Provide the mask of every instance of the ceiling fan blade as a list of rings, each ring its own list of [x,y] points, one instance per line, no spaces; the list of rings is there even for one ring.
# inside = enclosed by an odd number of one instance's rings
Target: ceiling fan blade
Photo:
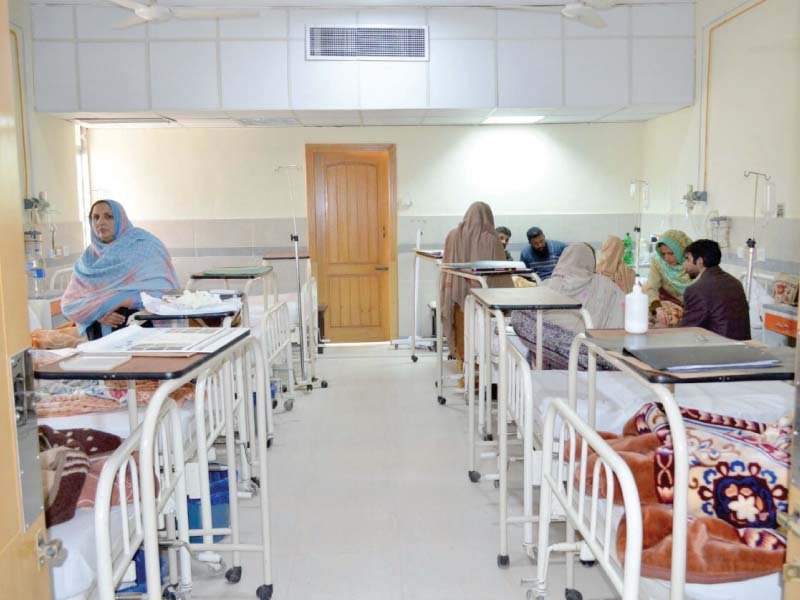
[[[583,24],[593,28],[600,29],[607,27],[607,24],[600,14],[593,9],[581,3],[573,3],[565,6],[561,12],[564,17],[575,20]]]
[[[176,7],[171,9],[172,15],[179,19],[214,19],[243,18],[256,17],[260,14],[260,10],[234,9],[212,9]]]
[[[132,15],[120,21],[119,21],[113,25],[113,29],[120,30],[127,29],[132,27],[146,23],[146,19],[142,19],[136,15]]]
[[[113,4],[117,5],[117,6],[131,10],[135,10],[144,8],[150,3],[145,3],[137,2],[133,0],[108,0]]]

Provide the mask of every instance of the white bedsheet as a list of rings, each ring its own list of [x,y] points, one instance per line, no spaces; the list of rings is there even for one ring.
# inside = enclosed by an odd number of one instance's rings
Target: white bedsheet
[[[116,435],[122,438],[127,438],[130,432],[129,416],[127,407],[117,411],[102,413],[92,413],[72,416],[39,418],[38,425],[47,425],[55,429],[76,429],[83,428],[94,429]],[[194,405],[193,401],[188,401],[179,409],[184,437],[190,432],[194,416]],[[146,407],[139,407],[138,413],[140,421],[143,417]]]
[[[262,296],[253,296],[248,299],[248,308],[251,328],[251,333],[258,338],[261,334],[262,322],[265,312]],[[297,299],[297,293],[283,293],[278,296],[280,301],[287,301],[289,316],[289,324],[299,324],[299,313]]]
[[[680,406],[698,409],[734,417],[770,423],[793,414],[794,400],[794,388],[783,382],[738,382],[734,383],[689,384],[675,385],[676,398]],[[597,391],[596,430],[620,433],[625,423],[642,404],[653,401],[657,398],[648,387],[642,385],[626,373],[602,371],[597,373]],[[535,407],[540,431],[548,407],[554,397],[567,398],[568,375],[566,371],[536,371],[532,373]],[[578,387],[578,414],[587,419],[587,394],[586,373],[580,371]]]
[[[61,539],[67,551],[67,557],[63,565],[52,568],[52,577],[55,600],[83,598],[95,582],[97,561],[95,543],[94,510],[89,508],[77,509],[75,516],[69,521],[49,528],[49,537]],[[110,510],[112,529],[112,540],[121,538],[121,519],[119,507],[114,507]]]

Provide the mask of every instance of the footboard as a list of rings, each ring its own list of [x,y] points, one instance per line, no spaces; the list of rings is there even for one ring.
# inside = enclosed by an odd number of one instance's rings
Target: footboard
[[[543,457],[559,457],[556,461],[543,459],[543,471],[539,518],[538,555],[536,588],[531,593],[537,598],[545,598],[548,566],[551,552],[558,551],[567,553],[567,590],[574,587],[574,555],[585,546],[623,600],[636,600],[638,596],[642,541],[642,517],[638,491],[632,472],[622,458],[562,399],[555,399],[548,409],[543,434]],[[622,497],[627,527],[627,541],[621,567],[616,557],[614,499]],[[565,542],[550,544],[549,538],[552,508],[554,502],[560,505],[567,517]],[[589,473],[588,462],[590,450],[597,457]],[[582,541],[576,541],[575,532],[580,534]]]

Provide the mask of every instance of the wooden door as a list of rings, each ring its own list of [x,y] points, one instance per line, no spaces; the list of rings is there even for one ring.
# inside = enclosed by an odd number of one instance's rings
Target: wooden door
[[[392,301],[396,287],[396,244],[394,198],[394,146],[307,146],[307,172],[309,188],[309,249],[317,277],[320,303],[328,305],[325,317],[326,335],[332,342],[368,342],[389,340],[396,329],[396,306]]]
[[[17,139],[16,134],[7,0],[0,0],[0,479],[4,486],[0,501],[0,597],[24,600],[46,600],[51,597],[49,567],[47,563],[40,565],[37,553],[37,539],[45,533],[43,512],[26,529],[23,519],[23,508],[15,422],[15,410],[11,392],[9,357],[31,346],[27,324],[27,294],[24,264],[21,192],[19,177]]]

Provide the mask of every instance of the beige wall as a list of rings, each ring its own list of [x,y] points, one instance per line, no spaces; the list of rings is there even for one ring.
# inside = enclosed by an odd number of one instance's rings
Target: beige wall
[[[77,179],[75,129],[72,123],[33,110],[32,68],[31,59],[31,29],[30,6],[26,0],[11,0],[9,4],[10,22],[22,35],[23,72],[26,112],[26,134],[28,145],[28,187],[33,196],[44,190],[54,210],[53,221],[60,223],[77,223],[79,219],[78,183]]]
[[[272,171],[276,164],[304,164],[305,143],[355,143],[376,142],[397,144],[398,191],[401,216],[424,215],[461,215],[472,200],[488,200],[499,214],[574,213],[608,213],[631,212],[628,183],[637,176],[641,151],[641,124],[604,124],[600,125],[576,125],[468,127],[419,127],[204,129],[93,129],[89,137],[93,195],[113,197],[123,202],[134,219],[205,219],[281,217],[290,215],[285,177]],[[298,216],[305,215],[305,173],[295,176],[295,206]]]
[[[711,91],[709,109],[708,179],[705,184],[703,146],[705,134],[703,101],[708,84],[703,57],[708,56],[708,29],[720,20],[756,3],[739,0],[705,0],[697,3],[698,100],[693,107],[649,122],[644,126],[642,170],[643,178],[649,181],[651,202],[647,212],[654,214],[644,230],[681,226],[694,237],[710,235],[706,220],[709,210],[734,218],[730,252],[735,252],[753,232],[770,260],[800,261],[800,169],[800,57],[800,4],[795,0],[768,0],[716,30],[712,50]],[[754,181],[743,177],[744,170],[765,171],[774,177],[778,201],[786,205],[786,218],[758,222],[754,231],[752,223]],[[697,209],[691,218],[686,218],[682,198],[689,184],[709,192],[709,206]]]

